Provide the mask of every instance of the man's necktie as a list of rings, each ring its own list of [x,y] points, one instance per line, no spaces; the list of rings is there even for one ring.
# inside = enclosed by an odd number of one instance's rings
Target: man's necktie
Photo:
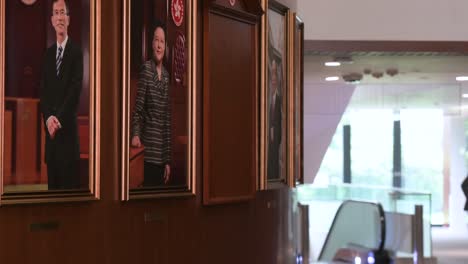
[[[58,50],[59,50],[56,60],[56,70],[57,76],[59,75],[60,67],[62,60],[62,53],[63,49],[60,45]]]

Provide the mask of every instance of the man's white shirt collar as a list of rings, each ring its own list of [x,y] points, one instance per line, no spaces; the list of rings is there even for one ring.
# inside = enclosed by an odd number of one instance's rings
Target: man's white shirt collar
[[[65,50],[66,45],[68,40],[68,36],[66,36],[66,37],[62,43],[63,44],[59,44],[57,41],[57,48],[56,53],[57,55],[59,51],[58,50],[61,45],[62,49],[62,55],[61,55],[62,57]]]

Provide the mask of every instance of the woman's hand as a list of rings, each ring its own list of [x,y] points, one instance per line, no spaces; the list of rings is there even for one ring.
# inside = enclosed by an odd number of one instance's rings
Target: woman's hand
[[[170,178],[170,165],[168,164],[165,165],[164,179],[164,183],[167,184],[169,182]]]
[[[133,136],[133,137],[131,141],[131,146],[137,148],[137,147],[141,147],[141,142],[139,136]]]

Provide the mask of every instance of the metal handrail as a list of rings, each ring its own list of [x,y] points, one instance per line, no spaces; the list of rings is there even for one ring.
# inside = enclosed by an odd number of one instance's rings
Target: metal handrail
[[[322,248],[318,259],[321,260],[323,257],[324,252],[332,234],[337,220],[340,216],[340,213],[342,209],[350,203],[357,203],[368,204],[372,205],[376,207],[379,213],[379,215],[381,234],[380,241],[378,249],[379,251],[380,252],[384,250],[385,243],[386,233],[385,214],[383,208],[380,203],[376,203],[360,201],[350,200],[346,200],[341,204],[336,213],[333,221]]]

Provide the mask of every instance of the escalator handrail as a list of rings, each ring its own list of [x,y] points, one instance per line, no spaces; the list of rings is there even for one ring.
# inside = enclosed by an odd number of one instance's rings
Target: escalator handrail
[[[381,236],[378,251],[381,252],[384,250],[386,234],[385,218],[385,214],[383,208],[380,203],[376,203],[363,201],[351,200],[346,200],[341,204],[336,213],[333,221],[324,243],[321,250],[318,260],[322,259],[324,253],[324,249],[325,249],[332,233],[333,229],[340,214],[340,211],[349,203],[361,203],[370,204],[376,206],[378,210],[379,214],[379,218],[381,226]]]

